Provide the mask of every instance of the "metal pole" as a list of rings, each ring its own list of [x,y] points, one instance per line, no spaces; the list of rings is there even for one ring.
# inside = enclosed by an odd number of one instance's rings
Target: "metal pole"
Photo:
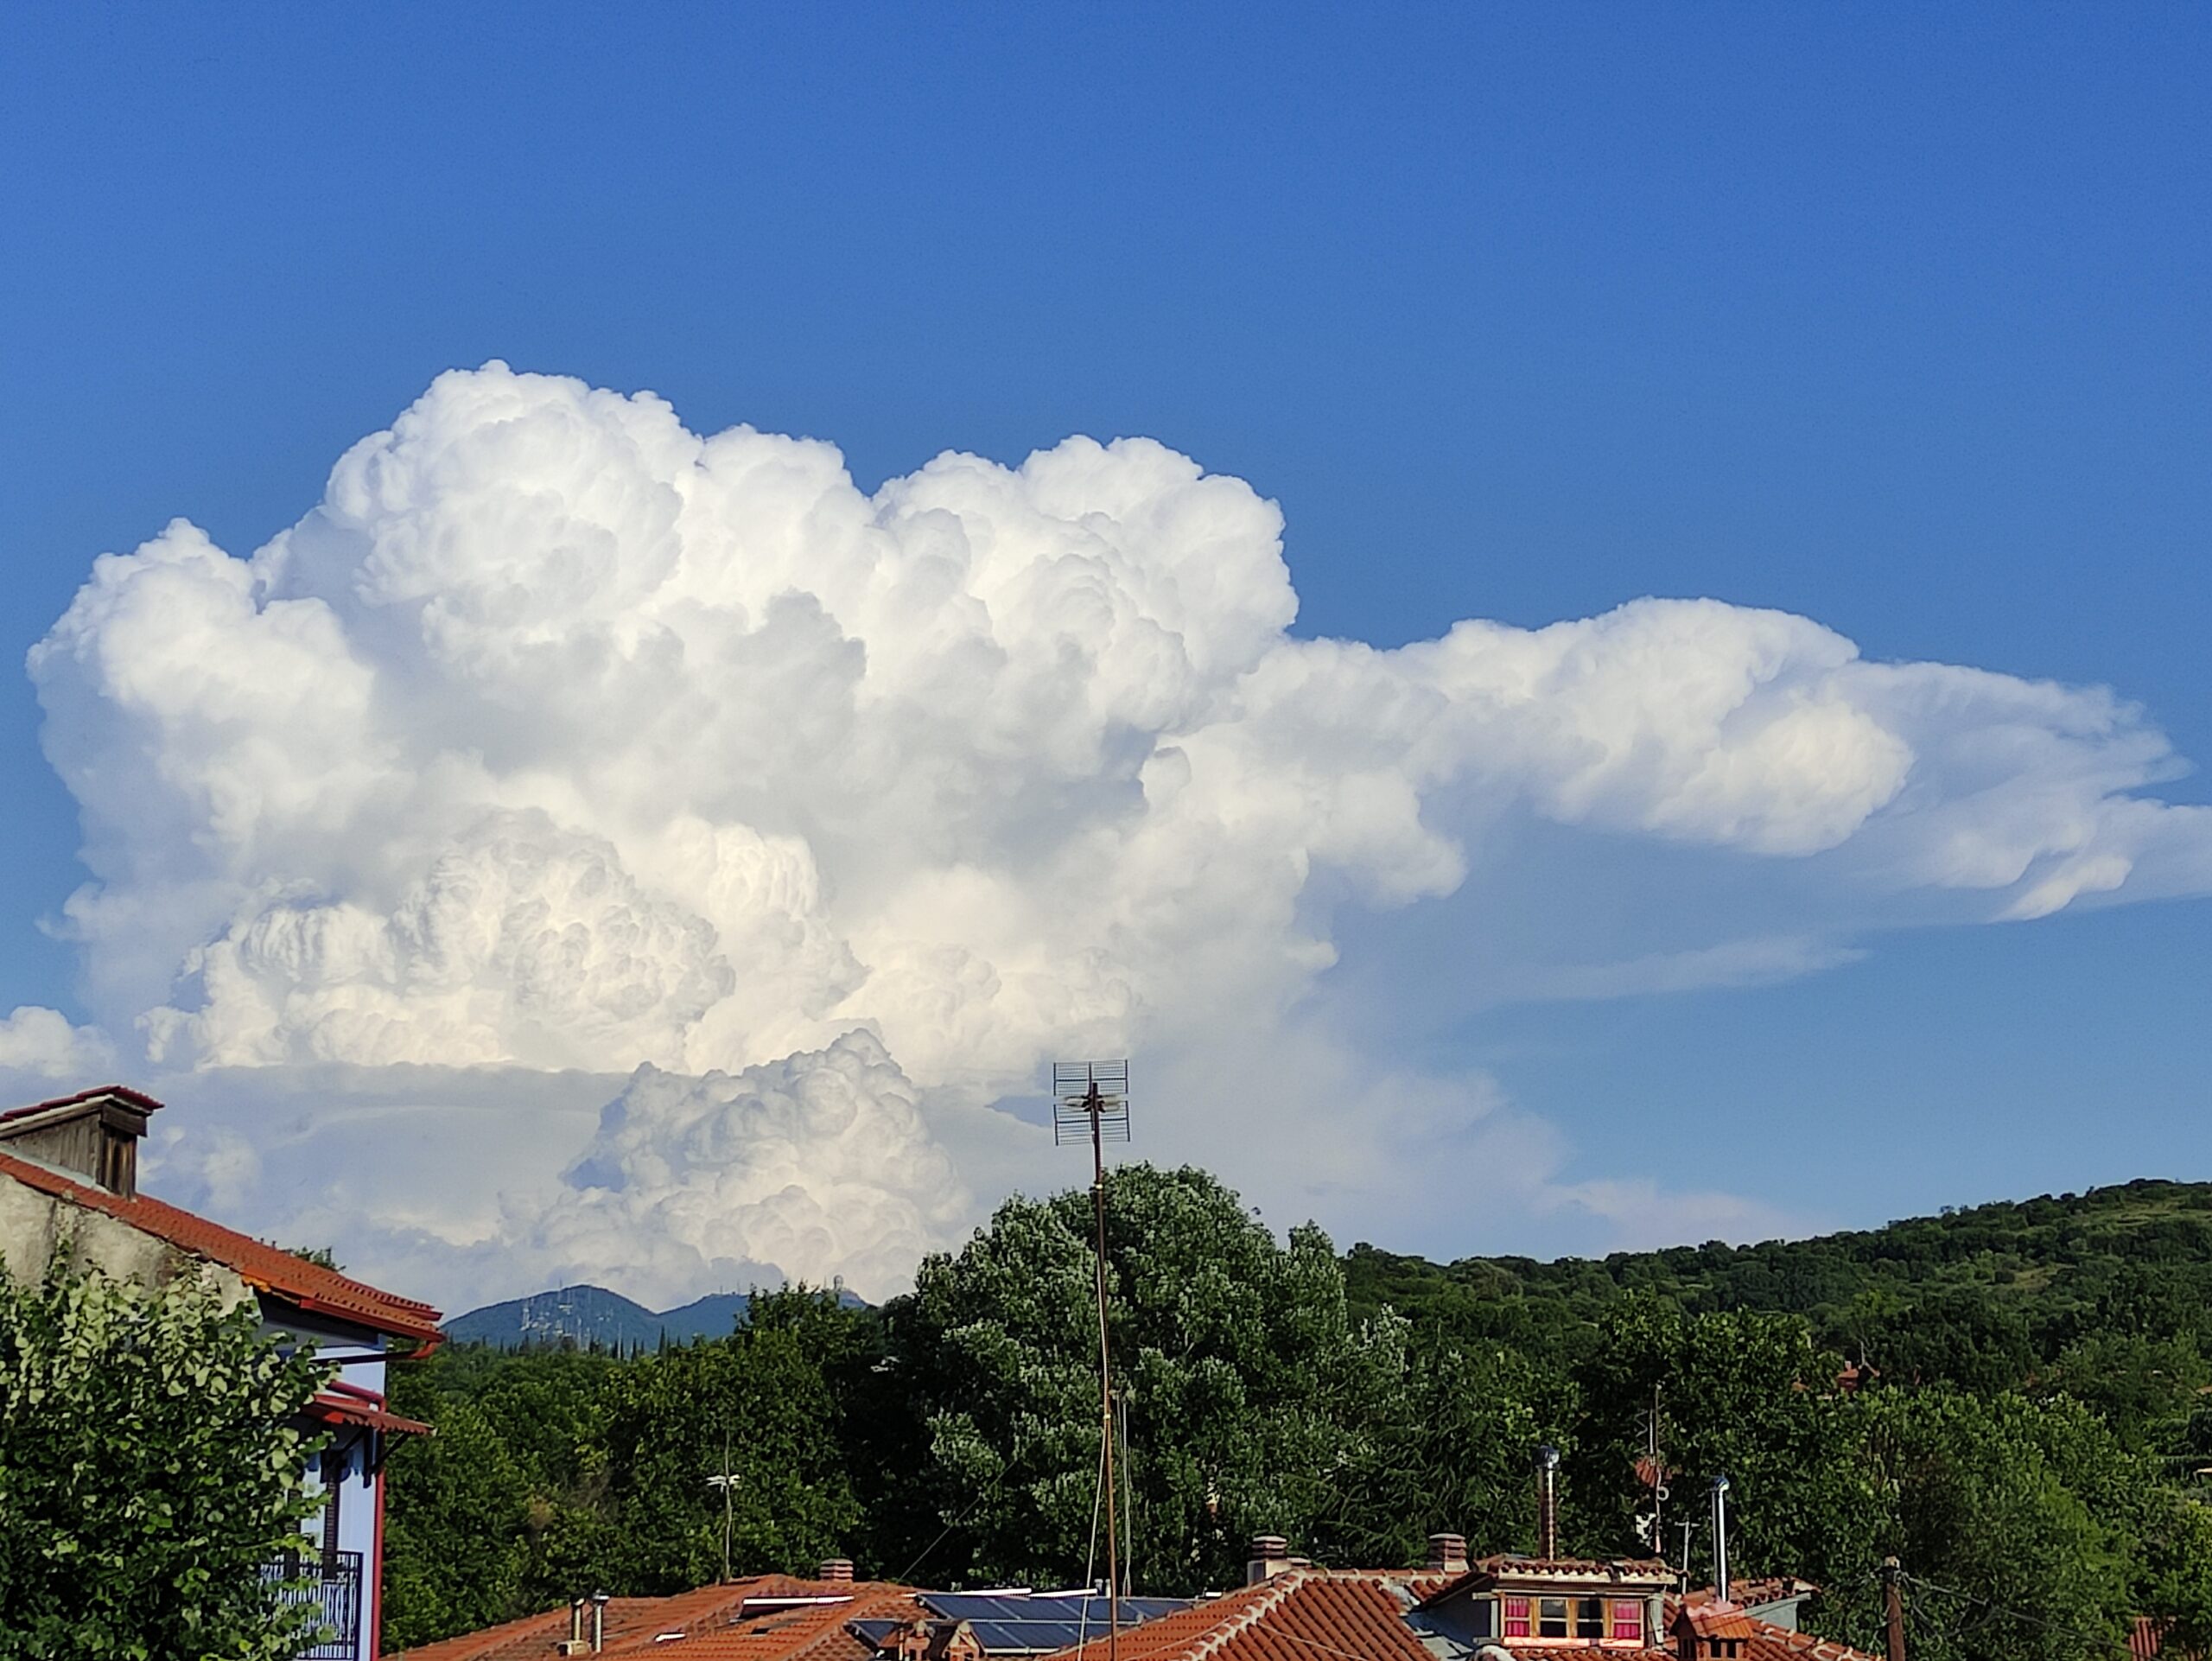
[[[1731,1591],[1727,1553],[1726,1496],[1729,1486],[1728,1479],[1724,1475],[1713,1477],[1712,1485],[1714,1575],[1717,1601],[1725,1605],[1730,1601]]]
[[[1094,1204],[1096,1238],[1095,1277],[1098,1319],[1102,1414],[1101,1419],[1105,1496],[1108,1568],[1108,1661],[1118,1661],[1119,1549],[1107,1297],[1108,1294],[1105,1187],[1102,1122],[1103,1102],[1095,1079],[1091,1080],[1086,1101],[1094,1151]]]
[[[1885,1592],[1886,1623],[1886,1661],[1905,1661],[1905,1645],[1899,1559],[1891,1555],[1884,1560],[1881,1574]]]
[[[722,1533],[722,1581],[726,1584],[731,1580],[732,1533],[732,1474],[731,1471],[729,1428],[726,1420],[724,1435],[724,1459],[722,1462],[722,1488],[725,1503],[724,1528]]]
[[[1653,1502],[1652,1543],[1655,1552],[1663,1560],[1663,1504],[1668,1493],[1660,1461],[1659,1424],[1661,1398],[1660,1385],[1654,1384],[1652,1406],[1648,1429],[1648,1456],[1650,1467]]]

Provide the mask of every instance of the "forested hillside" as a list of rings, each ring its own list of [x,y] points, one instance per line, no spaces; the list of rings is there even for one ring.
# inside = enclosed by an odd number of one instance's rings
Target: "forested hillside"
[[[2199,1467],[2212,1465],[2212,1189],[2158,1182],[1969,1211],[1805,1243],[1686,1249],[1574,1263],[1478,1258],[1441,1266],[1361,1246],[1343,1256],[1311,1227],[1280,1243],[1211,1177],[1133,1165],[1114,1174],[1108,1224],[1115,1351],[1127,1446],[1128,1553],[1138,1589],[1185,1593],[1234,1581],[1250,1534],[1277,1531],[1323,1562],[1414,1562],[1431,1531],[1462,1531],[1480,1550],[1530,1546],[1529,1455],[1544,1441],[1565,1451],[1564,1543],[1595,1554],[1640,1551],[1637,1461],[1656,1430],[1681,1515],[1713,1474],[1730,1476],[1737,1571],[1804,1574],[1828,1588],[1807,1617],[1815,1630],[1879,1648],[1878,1564],[1894,1551],[1921,1585],[1911,1607],[1915,1661],[2074,1661],[2117,1645],[2130,1615],[2156,1614],[2192,1643],[2212,1639],[2212,1516],[2197,1498]],[[1093,1566],[1097,1446],[1089,1200],[1012,1200],[959,1252],[925,1263],[914,1294],[874,1310],[804,1290],[756,1295],[750,1321],[728,1336],[626,1359],[563,1348],[505,1353],[459,1346],[395,1375],[396,1407],[440,1426],[392,1461],[388,1639],[414,1643],[594,1591],[664,1593],[721,1572],[722,1504],[708,1475],[733,1473],[732,1565],[741,1574],[852,1555],[864,1573],[939,1584],[1080,1581]],[[1701,1535],[1689,1568],[1710,1572]]]
[[[1569,1353],[1587,1342],[1602,1314],[1631,1294],[1650,1294],[1692,1314],[1745,1309],[1803,1315],[1821,1343],[1889,1375],[1992,1386],[2020,1380],[2081,1338],[2101,1333],[2192,1333],[2212,1327],[2212,1185],[2143,1180],[2084,1193],[1984,1205],[1859,1231],[1737,1247],[1719,1243],[1591,1259],[1467,1258],[1445,1266],[1359,1244],[1344,1257],[1348,1296],[1363,1315],[1390,1307],[1428,1332],[1491,1338]]]

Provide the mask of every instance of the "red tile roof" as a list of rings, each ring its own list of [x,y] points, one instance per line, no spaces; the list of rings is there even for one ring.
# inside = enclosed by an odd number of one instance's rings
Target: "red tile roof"
[[[27,1117],[56,1109],[108,1098],[116,1098],[145,1112],[159,1110],[164,1104],[151,1097],[126,1086],[111,1085],[96,1087],[72,1094],[0,1111],[0,1123]]]
[[[2135,1661],[2156,1661],[2163,1651],[2166,1624],[2154,1618],[2138,1616],[2132,1621],[2128,1639],[2128,1647]],[[2175,1651],[2187,1661],[2197,1661],[2196,1651]]]
[[[324,1423],[356,1425],[390,1435],[430,1435],[432,1426],[391,1413],[370,1403],[326,1392],[316,1395],[307,1410],[311,1416]]]
[[[1733,1602],[1724,1603],[1715,1601],[1694,1607],[1686,1610],[1686,1617],[1692,1628],[1700,1638],[1747,1639],[1758,1637],[1759,1628],[1766,1624],[1755,1620]]]
[[[91,1183],[1,1151],[0,1174],[85,1208],[108,1215],[193,1255],[226,1266],[251,1285],[308,1313],[324,1314],[427,1346],[439,1342],[438,1310],[430,1305],[397,1296],[143,1193],[127,1200]],[[88,1094],[136,1094],[113,1089]],[[41,1110],[58,1104],[38,1104]]]
[[[693,1661],[864,1661],[872,1651],[844,1631],[846,1623],[859,1619],[900,1617],[925,1613],[912,1588],[880,1582],[823,1581],[766,1575],[665,1597],[610,1599],[604,1613],[605,1655],[657,1654]],[[569,1612],[564,1607],[399,1652],[409,1661],[537,1661],[554,1656],[569,1632]],[[838,1601],[775,1606],[775,1600],[834,1597]]]
[[[1672,1585],[1675,1577],[1662,1560],[1655,1559],[1602,1560],[1563,1558],[1541,1559],[1510,1554],[1496,1554],[1474,1561],[1465,1571],[1435,1584],[1421,1594],[1423,1603],[1437,1603],[1467,1588],[1502,1578],[1511,1581],[1608,1581],[1626,1578],[1628,1584],[1659,1588]]]
[[[1403,1619],[1408,1602],[1395,1587],[1406,1577],[1300,1568],[1147,1623],[1119,1636],[1119,1661],[1434,1661]],[[1103,1638],[1059,1653],[1073,1661],[1105,1661],[1109,1645]]]
[[[880,1583],[801,1583],[800,1594],[823,1595],[839,1591],[852,1594],[848,1601],[764,1609],[753,1607],[754,1601],[774,1594],[755,1591],[738,1620],[691,1627],[682,1639],[671,1640],[646,1633],[622,1646],[609,1644],[609,1653],[665,1655],[671,1661],[863,1661],[874,1653],[870,1646],[845,1630],[849,1622],[863,1620],[919,1618],[926,1613],[912,1588]]]
[[[1815,1583],[1796,1576],[1782,1575],[1731,1581],[1731,1601],[1747,1608],[1764,1604],[1813,1596],[1821,1589]],[[1694,1588],[1679,1601],[1692,1608],[1716,1601],[1716,1588],[1707,1586]]]

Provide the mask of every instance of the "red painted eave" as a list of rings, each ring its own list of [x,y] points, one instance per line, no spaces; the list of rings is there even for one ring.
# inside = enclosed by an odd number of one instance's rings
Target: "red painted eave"
[[[315,1397],[308,1410],[310,1416],[326,1423],[354,1425],[389,1435],[429,1435],[435,1432],[429,1424],[397,1416],[364,1402],[324,1393]]]
[[[415,1343],[422,1354],[442,1341],[436,1308],[391,1294],[143,1193],[127,1199],[77,1178],[0,1150],[0,1174],[35,1189],[114,1219],[188,1253],[233,1270],[247,1283],[298,1308]]]

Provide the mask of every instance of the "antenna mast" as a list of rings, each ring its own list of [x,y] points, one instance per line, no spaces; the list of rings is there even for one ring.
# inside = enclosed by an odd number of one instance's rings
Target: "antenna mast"
[[[1108,1561],[1108,1661],[1118,1661],[1120,1572],[1114,1420],[1109,1336],[1104,1142],[1130,1140],[1128,1098],[1128,1062],[1124,1060],[1055,1065],[1053,1070],[1055,1142],[1060,1145],[1088,1136],[1094,1155],[1095,1286],[1098,1321],[1102,1452]]]

